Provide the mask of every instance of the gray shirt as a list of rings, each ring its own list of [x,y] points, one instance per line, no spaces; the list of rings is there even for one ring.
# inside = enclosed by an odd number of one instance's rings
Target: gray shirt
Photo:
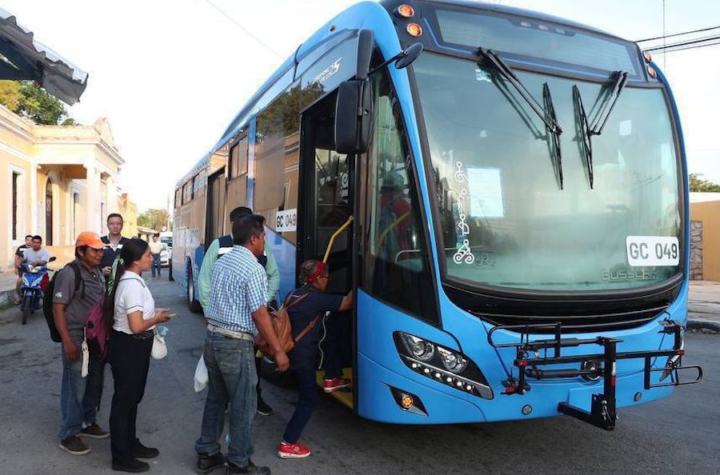
[[[31,247],[24,250],[24,258],[27,262],[31,264],[38,261],[49,261],[50,257],[49,252],[44,248],[42,248],[38,251],[36,251]]]
[[[84,284],[80,285],[76,295],[75,272],[69,265],[62,269],[57,276],[54,287],[53,303],[66,304],[65,313],[68,329],[73,343],[78,346],[82,344],[84,326],[91,310],[103,296],[105,291],[105,280],[99,267],[90,272],[77,259],[73,262],[80,268],[80,276]]]

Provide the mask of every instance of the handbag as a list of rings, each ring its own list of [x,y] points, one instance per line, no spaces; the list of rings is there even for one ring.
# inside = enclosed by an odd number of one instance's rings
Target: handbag
[[[165,341],[165,337],[159,333],[157,328],[153,330],[154,334],[153,343],[151,353],[152,358],[159,360],[163,359],[168,353],[167,345]]]
[[[292,300],[293,295],[291,292],[279,310],[270,312],[271,321],[272,325],[281,347],[286,354],[294,348],[296,342],[303,338],[318,322],[319,316],[314,319],[310,324],[293,339],[291,333],[292,331],[290,319],[287,310],[291,307],[299,303],[307,297],[310,292]],[[274,353],[261,333],[258,333],[255,337],[255,344],[260,352],[265,356],[274,357]]]

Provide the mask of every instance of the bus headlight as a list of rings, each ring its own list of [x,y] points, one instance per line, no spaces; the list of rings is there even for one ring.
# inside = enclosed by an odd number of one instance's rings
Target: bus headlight
[[[435,351],[435,347],[433,344],[422,339],[411,335],[403,334],[408,348],[413,357],[414,357],[421,361],[428,361],[434,358]]]
[[[439,384],[487,399],[492,399],[494,395],[484,376],[475,363],[466,356],[460,353],[419,337],[402,332],[395,332],[393,336],[397,349],[405,365],[416,373],[430,379]]]
[[[467,365],[467,360],[458,354],[438,346],[438,352],[442,362],[445,368],[452,372],[457,374],[462,372]]]

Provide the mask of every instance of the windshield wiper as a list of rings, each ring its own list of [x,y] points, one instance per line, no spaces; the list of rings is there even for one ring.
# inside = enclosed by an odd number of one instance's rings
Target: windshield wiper
[[[575,105],[578,126],[582,141],[582,148],[584,153],[590,188],[594,189],[593,149],[592,151],[592,136],[601,134],[627,82],[628,73],[621,71],[617,71],[607,97],[601,107],[593,126],[590,126],[588,116],[585,110],[582,99],[581,94],[577,85],[573,85],[573,97]]]
[[[553,133],[558,135],[562,133],[562,129],[555,120],[551,118],[542,110],[542,106],[539,103],[531,94],[513,71],[494,51],[480,47],[476,53],[488,62],[512,85],[540,119],[544,122],[547,128]]]
[[[547,130],[552,134],[552,140],[548,141],[551,157],[556,168],[561,190],[563,189],[562,154],[561,149],[560,136],[563,131],[558,123],[549,87],[546,82],[543,87],[543,99],[544,105],[541,105],[527,89],[514,72],[494,51],[480,47],[477,53],[484,61],[492,66],[507,82],[511,84],[531,109],[543,122],[546,126]]]
[[[551,157],[554,157],[558,177],[561,191],[564,187],[563,182],[562,157],[560,138],[561,130],[555,133],[552,133],[553,141],[548,141]],[[548,117],[557,125],[557,118],[551,94],[550,89],[547,83],[544,83],[543,92],[544,110]]]
[[[615,78],[611,86],[610,92],[600,111],[594,124],[590,129],[591,135],[600,135],[608,120],[626,84],[628,76],[628,73],[623,71],[615,71]],[[613,98],[611,103],[609,100]]]
[[[591,139],[593,132],[589,125],[588,118],[583,104],[581,95],[578,87],[575,84],[572,89],[578,126],[580,130],[578,132],[582,139],[582,147],[585,157],[585,162],[589,178],[590,188],[593,189],[594,185],[593,159],[592,154],[592,141]]]

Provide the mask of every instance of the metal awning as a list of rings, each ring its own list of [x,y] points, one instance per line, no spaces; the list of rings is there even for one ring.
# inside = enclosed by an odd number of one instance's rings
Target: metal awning
[[[33,32],[19,25],[13,15],[0,8],[0,79],[17,80],[34,80],[50,94],[70,105],[76,103],[86,88],[88,75],[68,61],[34,39]]]

